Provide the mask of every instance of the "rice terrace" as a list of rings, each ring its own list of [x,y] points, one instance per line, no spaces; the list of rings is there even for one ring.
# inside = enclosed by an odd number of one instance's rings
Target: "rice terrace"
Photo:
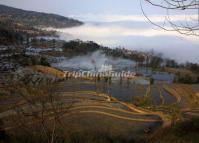
[[[88,0],[83,1],[77,0],[54,2],[47,0],[40,2],[38,0],[32,1],[19,0],[19,2],[12,0],[0,0],[0,143],[199,143],[199,70],[198,7],[198,1],[194,0],[171,1],[137,0],[131,2],[127,0],[108,1]]]

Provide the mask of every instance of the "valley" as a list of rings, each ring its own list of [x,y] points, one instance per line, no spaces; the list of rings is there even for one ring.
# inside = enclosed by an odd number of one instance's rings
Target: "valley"
[[[71,28],[81,26],[85,23],[74,19],[52,14],[22,10],[6,6],[0,5],[0,142],[5,143],[13,142],[20,143],[30,142],[53,143],[57,142],[70,143],[131,143],[157,143],[161,137],[165,137],[174,136],[174,141],[177,137],[174,133],[182,133],[181,127],[188,125],[195,131],[198,126],[193,124],[198,121],[199,115],[199,64],[190,62],[184,63],[179,63],[173,58],[168,58],[153,51],[145,51],[118,47],[114,48],[101,45],[93,41],[83,41],[79,39],[75,39],[66,41],[60,38],[59,32],[45,29],[50,28]],[[115,76],[111,76],[111,73],[124,73],[122,72],[133,73],[131,77]],[[71,73],[87,72],[95,74],[95,76],[78,76]],[[198,138],[194,135],[197,131],[191,134],[194,138],[188,141],[196,143]]]

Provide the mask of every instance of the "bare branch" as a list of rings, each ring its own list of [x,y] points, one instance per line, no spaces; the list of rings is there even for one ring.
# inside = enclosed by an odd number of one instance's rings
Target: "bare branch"
[[[159,0],[161,1],[153,0],[144,0],[146,4],[147,3],[148,3],[153,6],[166,10],[166,14],[164,20],[161,21],[163,22],[154,22],[150,16],[146,14],[146,12],[142,0],[140,0],[140,6],[143,14],[150,23],[166,31],[175,31],[181,34],[199,36],[199,0]],[[180,11],[182,11],[182,12],[179,16],[183,19],[174,20],[171,18],[175,15],[170,14],[170,12],[174,12],[175,13]],[[189,12],[192,11],[192,13]],[[184,20],[183,18],[184,15]],[[197,14],[197,18],[196,16]]]

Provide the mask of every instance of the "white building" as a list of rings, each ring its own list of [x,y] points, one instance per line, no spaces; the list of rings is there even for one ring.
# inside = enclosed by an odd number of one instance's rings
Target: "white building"
[[[103,64],[99,70],[99,72],[106,72],[113,71],[113,66],[109,64]]]

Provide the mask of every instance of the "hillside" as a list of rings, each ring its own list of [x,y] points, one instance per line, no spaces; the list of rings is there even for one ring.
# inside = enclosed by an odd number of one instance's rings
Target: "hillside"
[[[63,28],[77,26],[82,25],[83,23],[77,20],[76,20],[62,16],[61,16],[54,14],[41,13],[41,12],[28,11],[20,9],[10,7],[2,5],[0,5],[0,21],[10,21],[10,19],[13,23],[17,23],[19,25],[35,26],[42,27],[46,27]]]

